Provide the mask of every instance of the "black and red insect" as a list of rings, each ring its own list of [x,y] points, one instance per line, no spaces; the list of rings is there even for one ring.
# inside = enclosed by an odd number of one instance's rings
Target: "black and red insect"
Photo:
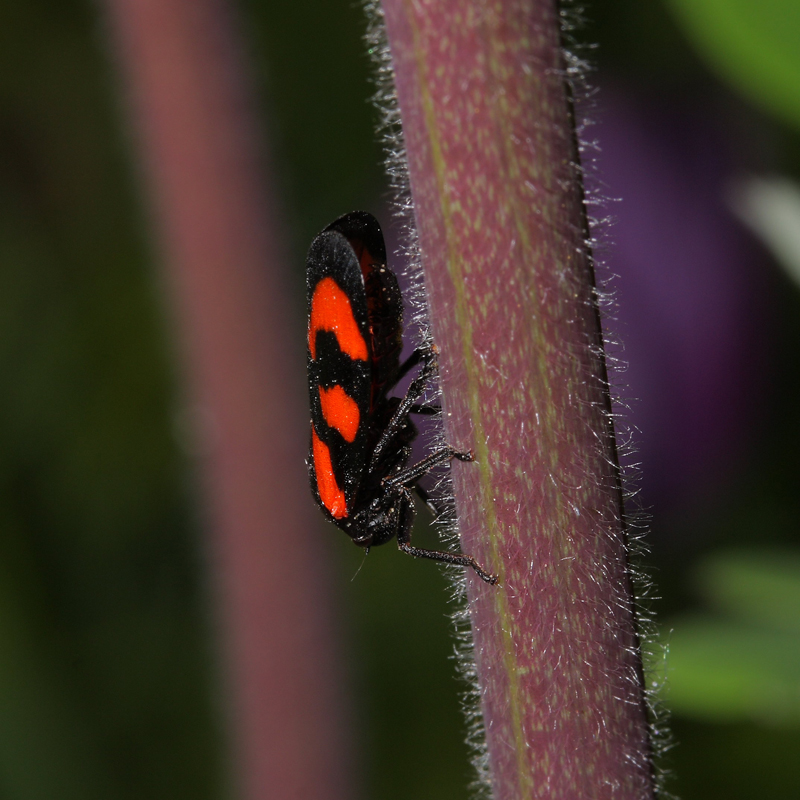
[[[410,467],[411,444],[418,434],[410,414],[435,414],[438,409],[419,403],[436,370],[436,353],[431,347],[418,349],[402,362],[403,302],[396,277],[388,267],[383,236],[378,221],[367,212],[356,211],[338,218],[312,241],[307,260],[308,330],[308,374],[311,415],[311,443],[307,463],[313,495],[326,517],[349,535],[355,544],[368,549],[396,538],[400,549],[408,554],[472,568],[485,582],[496,583],[496,577],[486,571],[469,555],[423,549],[411,545],[410,537],[415,510],[412,491],[433,509],[430,497],[417,481],[436,467],[453,459],[472,461],[472,455],[448,446],[434,452]],[[400,380],[418,365],[420,370],[403,397],[389,396]]]

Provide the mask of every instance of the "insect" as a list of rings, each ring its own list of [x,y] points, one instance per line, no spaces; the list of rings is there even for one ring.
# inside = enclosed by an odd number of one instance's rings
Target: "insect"
[[[411,528],[415,513],[413,491],[437,513],[428,493],[417,482],[432,469],[451,460],[472,461],[473,456],[446,445],[410,467],[411,444],[418,434],[410,415],[435,414],[439,409],[419,403],[436,369],[436,350],[430,346],[417,349],[401,364],[403,304],[397,278],[387,265],[386,250],[380,225],[370,213],[356,210],[337,219],[312,241],[307,260],[308,334],[308,375],[311,417],[311,442],[307,463],[312,491],[325,516],[367,551],[396,537],[400,550],[411,555],[472,568],[485,581],[493,585],[498,580],[468,555],[424,549],[411,545]],[[403,397],[389,396],[400,380],[418,365],[420,370]]]

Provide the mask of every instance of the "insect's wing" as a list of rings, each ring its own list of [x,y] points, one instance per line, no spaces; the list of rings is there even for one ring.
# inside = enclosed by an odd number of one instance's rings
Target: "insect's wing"
[[[372,353],[366,291],[358,256],[345,236],[334,230],[325,230],[312,243],[307,259],[308,327],[308,377],[311,409],[312,437],[309,465],[312,489],[323,510],[338,522],[351,515],[368,463],[367,445],[372,385]]]
[[[384,239],[380,225],[374,216],[364,211],[353,211],[339,218],[325,229],[337,231],[346,237],[356,253],[364,280],[367,299],[367,310],[371,335],[373,396],[385,386],[390,387],[394,382],[399,366],[402,348],[403,316],[402,297],[396,277],[387,264],[387,257]]]
[[[340,217],[328,226],[325,231],[336,231],[342,234],[351,244],[356,252],[363,272],[370,264],[387,264],[387,257],[384,239],[380,225],[373,215],[365,211],[354,211]]]

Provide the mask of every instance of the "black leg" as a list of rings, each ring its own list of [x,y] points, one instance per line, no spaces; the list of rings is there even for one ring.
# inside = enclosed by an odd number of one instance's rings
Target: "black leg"
[[[373,470],[379,463],[385,449],[391,442],[394,437],[406,422],[408,415],[418,399],[424,394],[428,381],[436,371],[435,356],[433,350],[419,351],[414,351],[421,354],[418,358],[422,360],[423,365],[418,377],[411,382],[405,396],[399,404],[376,445],[371,458],[370,469]],[[409,360],[415,356],[413,354]]]
[[[424,348],[417,348],[399,367],[396,379],[398,382],[415,366],[428,357],[427,355],[428,349]]]
[[[474,456],[471,451],[465,453],[448,446],[431,454],[416,464],[396,474],[385,479],[384,483],[393,487],[407,487],[439,465],[447,463],[454,458],[463,461],[474,461]]]
[[[409,489],[403,488],[404,499],[399,528],[397,535],[398,545],[400,550],[414,557],[425,558],[441,562],[472,568],[479,577],[486,582],[493,585],[497,583],[498,578],[484,569],[470,556],[466,555],[426,549],[416,547],[410,544],[411,527],[413,520],[413,501]]]
[[[421,404],[415,404],[410,408],[410,413],[419,414],[417,415],[433,416],[441,413],[441,406],[437,406]]]
[[[413,489],[429,509],[432,513],[435,519],[439,517],[443,511],[443,510],[436,505],[431,497],[429,492],[423,487],[417,483],[418,484],[414,484]]]

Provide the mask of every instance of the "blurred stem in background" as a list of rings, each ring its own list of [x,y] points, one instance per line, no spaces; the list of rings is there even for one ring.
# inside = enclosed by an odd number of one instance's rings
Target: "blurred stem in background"
[[[561,43],[561,20],[550,0],[510,0],[490,6],[470,0],[432,3],[386,0],[384,6],[434,338],[441,351],[441,379],[448,443],[476,453],[476,463],[454,465],[453,473],[463,549],[500,576],[500,586],[490,587],[467,575],[467,590],[493,797],[498,800],[544,797],[646,798],[653,795],[651,754],[622,514],[622,502],[593,272],[585,238],[585,213]]]
[[[302,313],[292,314],[287,263],[278,212],[265,173],[236,19],[228,0],[109,0],[108,4],[150,188],[186,366],[185,372],[201,438],[212,573],[220,606],[216,621],[224,646],[224,664],[232,707],[232,742],[235,777],[243,798],[352,798],[349,741],[345,732],[342,679],[335,648],[336,632],[329,583],[312,532],[314,528],[304,464],[306,429]]]
[[[131,195],[103,41],[97,34],[97,9],[89,3],[35,1],[0,3],[0,369],[4,377],[0,400],[0,560],[2,564],[0,604],[0,795],[17,800],[140,798],[212,798],[220,794],[220,736],[211,691],[211,668],[185,469],[170,423],[171,378],[136,208]]]

